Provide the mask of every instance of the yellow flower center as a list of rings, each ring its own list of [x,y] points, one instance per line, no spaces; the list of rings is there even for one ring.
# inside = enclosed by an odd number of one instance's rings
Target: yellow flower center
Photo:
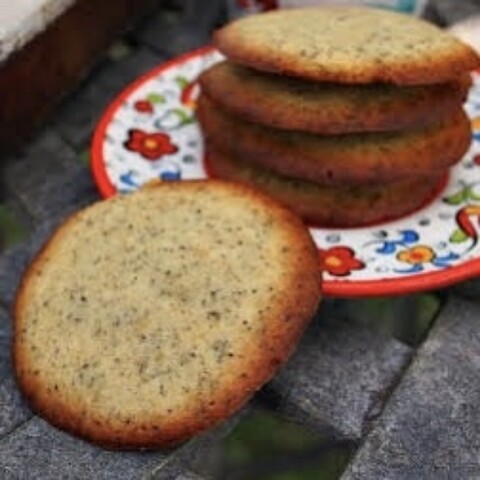
[[[403,251],[398,254],[398,259],[401,261],[412,264],[419,264],[426,263],[432,261],[435,255],[433,250],[427,246],[418,246],[408,250]]]
[[[155,149],[157,146],[157,141],[152,139],[146,139],[144,143],[145,148],[148,149]]]
[[[339,257],[335,256],[327,256],[325,260],[325,265],[331,267],[338,267],[342,265],[343,263],[341,259]]]

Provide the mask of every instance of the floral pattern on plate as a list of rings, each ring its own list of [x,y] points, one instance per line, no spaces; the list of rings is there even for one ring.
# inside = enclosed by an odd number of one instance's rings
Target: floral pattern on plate
[[[473,138],[470,150],[452,170],[445,186],[435,199],[418,211],[401,219],[374,226],[347,229],[311,228],[311,233],[320,251],[320,260],[324,267],[324,290],[327,295],[358,296],[405,293],[445,286],[480,274],[480,247],[479,243],[480,219],[480,74],[474,74],[474,82],[465,108],[472,120]],[[195,118],[195,106],[199,91],[197,77],[204,70],[223,57],[210,47],[182,57],[156,69],[134,83],[115,100],[102,119],[96,131],[93,146],[92,165],[94,176],[103,196],[130,192],[152,179],[171,181],[205,178],[203,138]]]
[[[221,55],[211,49],[204,49],[197,54],[185,56],[185,61],[171,63],[156,69],[157,74],[152,76],[148,74],[127,96],[121,96],[118,103],[114,102],[115,107],[112,115],[107,111],[108,121],[101,133],[102,138],[99,147],[94,149],[93,157],[101,156],[106,178],[110,185],[101,190],[105,197],[115,192],[129,193],[151,179],[172,180],[206,178],[203,166],[203,143],[201,134],[195,119],[195,108],[199,90],[196,80],[199,73],[220,59]]]

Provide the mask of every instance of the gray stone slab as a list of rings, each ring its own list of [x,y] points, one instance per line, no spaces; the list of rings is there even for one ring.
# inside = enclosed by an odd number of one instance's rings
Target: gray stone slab
[[[60,221],[73,212],[100,199],[87,167],[77,167],[68,173],[49,176],[42,185],[32,186],[30,191],[23,196],[24,203],[37,220],[37,226],[33,231],[29,241],[18,245],[0,255],[0,303],[10,309],[22,274],[32,257],[52,233]]]
[[[205,458],[209,449],[214,445],[231,429],[236,419],[225,423],[195,438],[176,449],[148,452],[112,452],[83,441],[53,427],[39,417],[34,417],[17,428],[9,435],[0,440],[0,479],[66,479],[127,480],[131,479],[180,480],[200,480],[204,476],[197,472],[202,469],[199,457]]]
[[[448,25],[462,20],[470,16],[480,14],[480,2],[477,0],[463,0],[459,2],[458,0],[430,0],[428,6],[427,12],[430,16],[439,21],[443,25]]]
[[[338,300],[336,315],[345,318],[354,323],[394,337],[401,342],[411,346],[415,346],[421,343],[425,337],[441,305],[441,296],[433,293],[419,293],[390,297]]]
[[[9,196],[8,200],[5,200],[4,204],[6,208],[15,220],[17,224],[19,229],[23,232],[22,234],[25,240],[28,236],[28,232],[32,230],[34,223],[34,219],[30,212],[28,212],[22,202],[18,199],[13,196]]]
[[[118,61],[113,61],[105,62],[97,71],[92,79],[95,82],[100,84],[113,94],[116,92],[118,93],[140,76],[163,62],[165,58],[146,47],[141,47],[136,49],[126,57]]]
[[[140,41],[149,46],[162,55],[169,57],[175,57],[202,47],[210,43],[211,39],[211,33],[209,29],[201,30],[196,29],[194,25],[165,25],[160,19],[151,23],[147,30],[142,32]]]
[[[5,187],[23,202],[30,192],[38,189],[50,175],[62,173],[66,172],[78,165],[78,161],[75,153],[60,137],[60,136],[50,129],[46,129],[39,134],[22,152],[14,157],[9,159],[5,167],[4,174]]]
[[[187,470],[182,466],[177,464],[173,464],[167,463],[162,469],[156,476],[145,475],[141,480],[201,480],[207,478],[211,479],[213,477],[204,477],[192,472]]]
[[[16,385],[12,369],[11,352],[12,324],[11,316],[8,311],[0,308],[0,438],[8,434],[18,426],[28,420],[33,415],[23,399]]]
[[[87,169],[81,166],[69,174],[49,178],[43,186],[35,190],[37,195],[30,197],[38,202],[32,207],[37,218],[38,223],[27,241],[12,248],[0,255],[0,304],[9,309],[12,305],[22,275],[33,257],[52,234],[60,222],[70,214],[99,199],[98,194]]]
[[[18,390],[13,374],[11,356],[12,328],[12,317],[9,310],[0,306],[0,438],[12,431],[19,425],[29,419],[33,415],[25,403]],[[0,270],[2,267],[2,260],[6,257],[0,257]]]
[[[197,436],[187,443],[181,448],[177,449],[169,459],[169,464],[183,466],[205,478],[220,478],[223,464],[221,457],[223,451],[223,447],[220,443],[237,425],[242,419],[246,417],[251,408],[251,403],[240,411],[228,419],[209,430]],[[166,474],[165,465],[158,465],[151,473],[151,479],[157,480],[170,479]]]
[[[160,11],[155,15],[134,34],[135,40],[142,44],[147,45],[163,55],[170,56],[176,56],[208,44],[211,40],[211,32],[224,20],[225,8],[225,2],[221,0],[211,0],[207,2],[186,2],[182,12]]]
[[[474,300],[480,299],[480,279],[474,279],[467,281],[463,282],[451,288],[451,290],[455,295]]]
[[[17,387],[15,379],[13,375],[13,371],[10,369],[0,381],[0,439],[4,437],[29,420],[33,415]],[[0,471],[0,478],[4,478],[1,475],[1,468]]]
[[[0,309],[0,438],[8,434],[19,425],[31,418],[32,414],[20,394],[15,382],[12,369],[11,354],[12,322],[9,314],[5,309]]]
[[[166,458],[168,454],[159,452],[140,453],[136,452],[111,452],[86,443],[50,426],[44,421],[38,417],[33,418],[0,441],[0,478],[5,480],[12,479],[94,479],[99,480],[138,479],[157,463]]]
[[[21,244],[12,248],[0,255],[0,305],[2,305],[9,310],[12,305],[21,276],[27,265],[30,259],[30,250],[27,244]]]
[[[95,71],[87,81],[72,95],[67,98],[58,109],[54,121],[54,127],[64,139],[78,151],[86,150],[90,145],[92,132],[102,113],[110,102],[114,99],[116,92],[107,89],[100,84],[94,81]]]
[[[354,440],[361,438],[371,416],[377,413],[376,409],[410,358],[411,348],[380,332],[341,319],[328,316],[328,312],[321,311],[319,316],[306,333],[297,352],[283,370],[273,379],[268,388],[279,403],[280,413],[295,421],[320,429],[330,428],[336,437]]]
[[[0,307],[0,379],[5,378],[8,373],[11,369],[11,348],[12,326],[12,321],[10,313],[4,308]]]
[[[0,304],[7,308],[11,308],[21,276],[32,257],[53,232],[58,223],[68,215],[77,210],[98,200],[99,196],[91,178],[89,171],[86,167],[78,167],[69,173],[50,176],[43,184],[32,189],[25,197],[29,199],[26,203],[37,218],[38,223],[29,240],[10,249],[0,255]]]
[[[463,300],[451,299],[443,310],[429,336],[423,345],[361,448],[345,473],[342,480],[379,479],[439,479],[480,479],[480,383],[479,379],[480,363],[480,306]]]
[[[88,167],[78,166],[67,173],[49,177],[42,186],[28,195],[30,208],[39,222],[43,222],[49,220],[58,222],[71,213],[80,209],[100,199],[97,188],[94,183]]]
[[[106,60],[95,69],[84,83],[76,92],[65,100],[59,108],[54,120],[54,127],[64,139],[78,151],[89,148],[93,131],[101,116],[108,105],[118,94],[125,87],[133,80],[146,71],[161,63],[162,57],[145,47],[140,47],[132,52],[126,57],[118,61]]]
[[[176,465],[167,465],[162,473],[155,477],[155,480],[202,480],[202,477],[192,472],[189,472],[180,466]]]

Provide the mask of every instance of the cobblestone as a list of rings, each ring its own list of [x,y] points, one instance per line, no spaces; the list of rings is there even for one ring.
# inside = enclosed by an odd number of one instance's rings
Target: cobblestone
[[[283,370],[272,381],[269,387],[278,398],[279,408],[283,415],[307,425],[313,425],[319,429],[330,428],[335,436],[353,440],[357,440],[361,438],[370,416],[375,413],[376,406],[383,398],[407,364],[412,349],[392,338],[364,327],[336,318],[327,318],[314,323],[307,332],[296,354]]]
[[[385,479],[459,479],[478,478],[480,474],[479,456],[480,442],[480,384],[478,380],[478,373],[480,366],[480,306],[461,300],[451,300],[441,314],[427,339],[387,405],[384,412],[371,432],[342,480]]]
[[[4,175],[6,188],[11,194],[22,202],[30,213],[30,206],[34,205],[36,201],[35,195],[49,176],[64,173],[78,165],[78,161],[75,152],[61,139],[59,135],[49,129],[45,129],[35,137],[31,144],[27,146],[17,155],[13,158],[9,159],[5,167]]]

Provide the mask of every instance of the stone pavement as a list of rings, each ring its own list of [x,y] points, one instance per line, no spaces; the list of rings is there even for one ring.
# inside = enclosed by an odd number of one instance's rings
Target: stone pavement
[[[410,296],[390,301],[387,306],[391,327],[385,328],[384,313],[373,304],[356,301],[325,301],[292,360],[259,395],[279,416],[301,424],[335,441],[346,441],[354,446],[355,454],[343,476],[344,480],[363,479],[480,479],[480,325],[479,282],[472,281],[449,291],[437,292],[427,297],[438,307],[419,334],[411,335],[411,329],[423,318],[426,296]],[[7,205],[15,212],[29,234],[26,241],[0,254],[0,473],[1,479],[189,479],[208,478],[213,473],[203,461],[235,424],[234,419],[172,451],[140,453],[109,452],[83,442],[53,428],[32,413],[19,394],[13,376],[9,352],[11,333],[11,311],[17,285],[25,266],[58,223],[70,213],[99,199],[86,162],[92,130],[105,106],[134,78],[172,56],[204,43],[213,27],[223,20],[222,11],[214,1],[198,28],[191,27],[196,11],[183,15],[176,9],[159,8],[158,14],[124,37],[77,91],[59,108],[54,118],[6,165],[4,179],[7,190]]]

